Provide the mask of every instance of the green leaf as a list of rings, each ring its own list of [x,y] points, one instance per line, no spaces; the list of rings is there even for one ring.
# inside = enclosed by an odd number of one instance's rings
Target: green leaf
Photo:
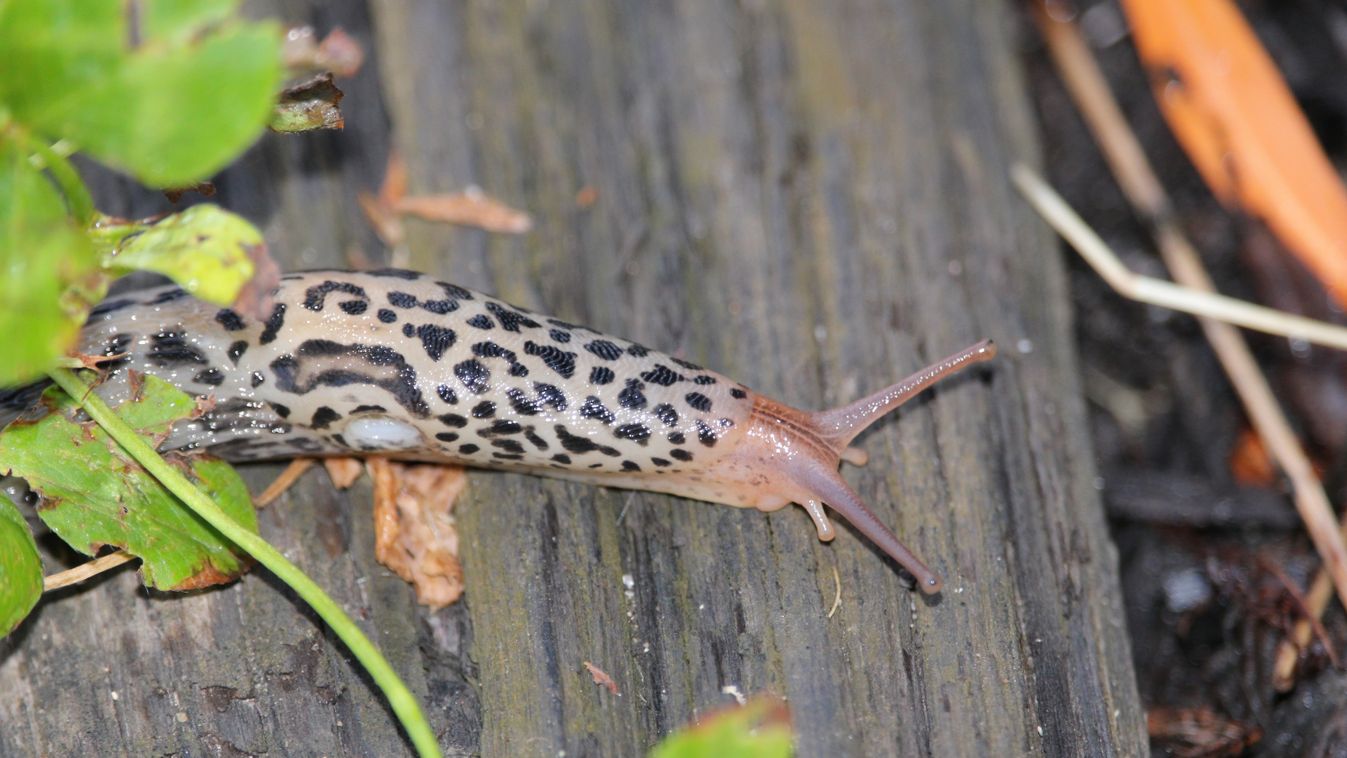
[[[87,312],[89,301],[72,295],[63,296],[68,286],[98,274],[97,261],[87,237],[73,224],[60,193],[44,174],[34,169],[13,130],[0,130],[0,333],[4,335],[3,357],[0,361],[0,386],[17,384],[37,377],[73,344]]]
[[[41,596],[43,591],[43,572],[34,539],[25,520],[14,505],[4,496],[0,494],[0,639],[9,634],[28,614]]]
[[[754,697],[742,706],[723,710],[709,715],[693,726],[681,730],[671,735],[652,749],[648,758],[699,758],[703,756],[715,756],[719,758],[788,758],[793,755],[793,737],[789,720],[789,713],[782,701],[774,697],[760,695]]]
[[[250,250],[264,244],[262,235],[248,220],[213,205],[203,203],[167,217],[150,226],[136,226],[145,231],[128,237],[110,254],[104,257],[104,265],[115,271],[146,270],[163,274],[175,280],[194,296],[218,304],[230,304],[253,275],[255,269]]]
[[[97,0],[12,0],[0,4],[0,50],[4,51],[4,73],[0,78],[0,109],[44,136],[69,140],[76,147],[155,186],[182,186],[195,183],[221,168],[259,136],[267,122],[282,73],[279,27],[273,23],[244,23],[232,14],[238,3],[221,0],[147,0],[136,4]]]
[[[168,492],[98,427],[82,415],[68,396],[53,387],[42,399],[54,412],[34,423],[14,423],[0,435],[0,470],[11,469],[45,499],[38,514],[49,527],[75,549],[92,556],[104,545],[118,546],[143,559],[142,570],[146,586],[162,589],[186,590],[232,581],[247,567],[237,549]],[[139,396],[119,406],[118,415],[141,435],[151,439],[166,434],[173,422],[190,417],[196,407],[192,398],[163,381],[147,375]],[[243,482],[227,463],[193,456],[180,461],[180,467],[190,468],[190,476],[233,520],[256,533],[256,515]]]

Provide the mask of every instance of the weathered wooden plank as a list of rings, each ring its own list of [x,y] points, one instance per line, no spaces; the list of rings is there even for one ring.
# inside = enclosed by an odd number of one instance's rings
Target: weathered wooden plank
[[[408,157],[413,192],[448,191],[473,183],[535,214],[536,230],[522,239],[409,223],[413,266],[688,357],[804,408],[839,404],[985,335],[1005,349],[989,372],[952,383],[861,437],[872,462],[846,475],[889,525],[946,577],[946,591],[933,601],[902,589],[894,568],[850,530],[822,546],[799,508],[770,515],[506,474],[476,473],[460,510],[468,602],[432,615],[415,609],[410,590],[372,562],[367,488],[338,496],[316,475],[263,516],[265,533],[354,610],[424,700],[448,750],[496,755],[634,755],[698,713],[727,701],[723,686],[789,696],[803,754],[1137,754],[1145,746],[1113,565],[1095,490],[1070,344],[1065,284],[1049,237],[1014,196],[1003,176],[1010,159],[1036,156],[1004,8],[992,3],[499,3],[453,2],[344,3],[313,13],[373,43],[371,66],[347,89],[347,134],[267,140],[221,181],[221,201],[264,222],[272,244],[291,267],[341,265],[347,246],[376,250],[354,207],[354,191],[376,185],[389,143]],[[187,598],[146,597],[128,572],[49,604],[0,655],[0,753],[67,753],[121,746],[126,752],[390,754],[403,746],[386,710],[338,648],[266,577]],[[583,660],[607,670],[623,690],[619,698],[590,683]],[[598,191],[591,209],[574,201],[582,187]],[[836,570],[842,603],[830,619]]]

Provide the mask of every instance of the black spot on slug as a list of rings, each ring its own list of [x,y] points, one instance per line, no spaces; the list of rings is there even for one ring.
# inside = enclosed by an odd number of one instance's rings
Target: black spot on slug
[[[375,404],[362,404],[356,406],[351,412],[352,414],[367,413],[371,412],[378,413],[386,412],[386,410],[383,406]]]
[[[251,387],[255,388],[261,385],[265,381],[265,377],[260,371],[253,371],[251,376],[250,383]]]
[[[457,300],[449,299],[433,300],[423,301],[419,304],[421,308],[435,314],[443,315],[457,310],[461,306]]]
[[[305,308],[317,312],[323,310],[327,294],[334,291],[338,291],[355,296],[367,301],[368,297],[363,288],[351,283],[328,280],[306,289],[306,296],[303,304]]]
[[[215,316],[215,320],[227,331],[238,331],[245,328],[245,323],[239,314],[231,309],[227,308],[218,310]],[[99,314],[91,311],[90,318]]]
[[[704,386],[708,385],[717,384],[717,379],[713,376],[704,374],[696,376],[693,380],[695,384]]]
[[[513,420],[505,419],[496,419],[489,427],[480,431],[479,435],[485,437],[489,436],[517,434],[522,431],[522,426]]]
[[[535,382],[533,386],[538,395],[538,398],[543,404],[551,407],[558,412],[566,410],[568,405],[567,398],[564,392],[554,385],[540,382]]]
[[[686,443],[686,436],[681,432],[671,432],[665,437],[669,442],[676,445],[681,445]]]
[[[741,399],[746,398],[747,394],[742,388],[735,387],[736,388],[731,388],[730,393],[733,398],[737,399]]]
[[[678,358],[671,358],[672,361],[679,366],[692,371],[700,371],[704,369],[697,364]]]
[[[487,302],[485,306],[490,313],[495,316],[504,330],[511,332],[520,332],[520,325],[529,328],[538,328],[540,324],[521,313],[495,302]]]
[[[658,457],[651,457],[651,463],[658,467],[666,467],[671,465],[670,461],[666,459]]]
[[[636,357],[644,357],[648,355],[650,351],[649,349],[642,345],[633,343],[634,344],[629,345],[626,351],[629,355]]]
[[[624,408],[631,410],[637,410],[643,408],[647,405],[647,400],[642,391],[644,386],[641,382],[635,379],[628,379],[625,387],[618,395],[619,404]]]
[[[510,453],[523,454],[525,451],[523,444],[516,440],[510,439],[494,439],[490,444],[495,447]]]
[[[610,341],[601,339],[597,339],[590,342],[584,346],[586,350],[604,360],[612,361],[618,359],[622,354],[622,350],[617,345]]]
[[[436,389],[437,394],[442,401],[448,404],[453,405],[457,404],[458,400],[457,396],[452,388],[444,384],[439,384]]]
[[[128,298],[121,298],[123,299],[109,300],[104,302],[93,308],[88,315],[90,320],[98,317],[103,316],[132,305],[136,304],[135,300]]]
[[[648,440],[651,435],[651,430],[643,424],[637,423],[633,423],[620,426],[613,430],[613,434],[616,438],[631,440],[643,446],[647,444]]]
[[[328,428],[332,423],[342,418],[341,414],[327,406],[320,406],[315,412],[310,423],[311,427],[319,430]]]
[[[599,445],[587,437],[571,434],[564,425],[554,425],[554,431],[558,440],[564,449],[573,454],[582,454],[595,451],[610,457],[616,457],[621,454],[612,447]]]
[[[268,344],[276,339],[278,333],[284,322],[284,317],[286,309],[286,304],[278,302],[274,306],[272,312],[264,323],[264,329],[259,338],[259,344]]]
[[[447,413],[436,417],[443,425],[453,428],[463,428],[467,426],[468,422],[464,416],[457,414]]]
[[[670,452],[671,457],[684,462],[693,460],[693,455],[689,451],[681,449],[675,449]]]
[[[328,340],[306,340],[298,346],[295,354],[284,355],[272,361],[270,367],[278,388],[283,391],[304,394],[319,386],[373,385],[386,390],[412,415],[422,419],[429,415],[429,408],[420,391],[415,368],[409,365],[401,354],[383,345],[343,344]],[[327,368],[319,370],[315,375],[305,376],[301,367],[315,359],[333,357],[346,359],[341,368]],[[352,359],[361,359],[369,368],[369,372],[360,370],[359,363]],[[302,385],[299,380],[302,375],[304,380]]]
[[[569,465],[572,461],[569,455],[559,453],[552,456],[551,460],[562,465]]]
[[[592,368],[589,378],[590,383],[596,385],[606,385],[612,382],[615,378],[615,374],[612,369],[601,366],[596,366]]]
[[[356,316],[363,314],[368,309],[368,303],[362,300],[352,300],[339,303],[339,308],[349,315]]]
[[[496,405],[493,401],[486,400],[479,403],[471,409],[471,415],[476,418],[490,418],[495,415]]]
[[[466,455],[470,455],[479,451],[481,449],[478,445],[469,443],[461,446],[460,445],[459,452]]]
[[[233,364],[237,365],[240,359],[248,348],[248,343],[244,340],[239,340],[232,343],[227,349],[226,354]]]
[[[193,377],[193,381],[202,384],[214,386],[218,386],[224,382],[224,375],[217,368],[209,368],[198,373]]]
[[[383,323],[394,323],[397,319],[397,315],[394,311],[384,308],[377,311],[377,318]]]
[[[623,460],[621,466],[622,471],[629,472],[638,472],[641,470],[638,464],[629,460]]]
[[[489,330],[494,327],[494,323],[489,317],[484,314],[478,314],[467,320],[466,323],[476,328],[484,330]]]
[[[456,340],[456,333],[452,330],[432,324],[422,324],[417,327],[416,331],[428,356],[434,361],[439,361],[445,352],[452,347]]]
[[[524,346],[525,354],[540,357],[546,366],[566,379],[574,375],[576,353],[565,351],[551,345],[539,345],[531,341],[526,341]]]
[[[448,297],[460,300],[474,300],[473,294],[470,290],[454,284],[441,281],[435,282],[445,293]]]
[[[489,385],[490,371],[478,361],[474,359],[470,359],[457,364],[454,369],[455,374],[469,391],[475,394],[481,394],[486,391]]]
[[[684,398],[688,405],[700,412],[710,412],[712,405],[711,400],[706,396],[697,392],[687,393]]]
[[[661,386],[670,386],[675,383],[684,379],[684,377],[666,366],[662,364],[656,364],[654,367],[640,375],[642,379],[649,383]]]
[[[701,443],[708,447],[713,447],[719,439],[714,431],[709,425],[698,419],[696,426],[698,433],[698,438]]]
[[[611,424],[615,419],[613,412],[604,406],[598,397],[592,395],[587,397],[579,412],[582,417],[595,419],[600,421],[605,424]]]
[[[152,336],[150,349],[146,355],[147,360],[157,366],[166,367],[183,364],[195,364],[202,365],[210,363],[203,353],[196,347],[187,343],[185,331],[164,331]]]
[[[520,388],[510,388],[506,391],[506,395],[510,400],[512,410],[517,414],[523,416],[529,416],[536,415],[541,411],[542,405],[540,400],[528,397]]]
[[[560,343],[568,343],[571,339],[571,334],[567,331],[553,327],[549,332],[551,339]]]
[[[387,299],[390,304],[398,308],[408,309],[416,307],[418,301],[415,296],[405,292],[399,291],[394,291],[387,294]]]
[[[393,268],[384,268],[372,271],[366,273],[371,276],[380,277],[397,278],[407,280],[416,280],[422,277],[420,273],[403,269]]]
[[[436,439],[443,442],[453,442],[459,439],[459,434],[452,432],[440,432],[435,435]]]
[[[667,426],[672,427],[677,425],[680,417],[672,405],[666,403],[662,403],[652,408],[652,414]]]
[[[524,432],[525,438],[540,451],[546,451],[549,446],[546,440],[545,440],[534,431],[532,427],[527,427]]]
[[[180,287],[176,287],[167,290],[158,295],[147,303],[149,305],[159,305],[188,297],[188,292]]]
[[[282,418],[288,418],[291,412],[287,406],[274,402],[270,402],[269,404],[276,413]]]

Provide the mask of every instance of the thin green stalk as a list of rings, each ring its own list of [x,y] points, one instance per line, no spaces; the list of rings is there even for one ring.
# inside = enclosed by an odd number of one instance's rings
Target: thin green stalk
[[[44,162],[48,171],[65,196],[71,213],[81,226],[90,226],[97,215],[91,193],[73,166],[65,157],[39,138],[28,136],[26,140],[27,144]]]
[[[172,467],[141,437],[116,415],[84,382],[68,369],[56,368],[48,372],[52,379],[68,394],[139,463],[200,517],[292,588],[314,610],[345,644],[381,689],[419,754],[423,756],[441,756],[438,743],[416,699],[375,646],[329,596],[298,568],[260,537],[240,526],[178,471]]]

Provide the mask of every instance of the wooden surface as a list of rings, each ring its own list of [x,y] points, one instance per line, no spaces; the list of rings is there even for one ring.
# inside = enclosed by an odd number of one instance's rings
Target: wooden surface
[[[987,335],[1003,347],[991,370],[948,384],[860,438],[872,462],[845,474],[895,532],[945,576],[945,592],[932,600],[904,589],[895,568],[847,527],[832,545],[820,544],[801,508],[768,514],[514,475],[475,472],[458,514],[468,591],[464,604],[433,614],[416,607],[410,588],[373,561],[368,483],[340,495],[316,472],[262,515],[264,534],[344,602],[409,681],[449,753],[531,756],[639,755],[667,732],[730,700],[723,688],[788,696],[802,755],[1137,755],[1146,747],[1116,583],[1114,555],[1099,507],[1070,341],[1070,318],[1055,243],[1007,185],[1011,160],[1036,160],[1035,136],[1009,31],[1011,8],[992,2],[845,3],[390,2],[280,5],[285,19],[346,27],[372,54],[359,78],[343,83],[348,129],[340,135],[269,137],[220,178],[218,201],[261,222],[276,255],[292,268],[344,265],[351,248],[386,259],[358,212],[354,193],[377,186],[390,144],[408,158],[412,192],[453,191],[473,183],[535,215],[536,230],[518,239],[410,222],[410,266],[678,354],[803,408],[838,405]],[[127,570],[50,599],[0,650],[0,754],[397,755],[408,750],[389,712],[339,647],[274,579],[259,573],[232,587],[186,597],[150,595]],[[97,186],[103,208],[128,214],[161,209],[162,200],[107,179]],[[592,683],[583,661],[608,671],[622,691],[618,697]],[[279,467],[261,466],[247,472],[258,489]],[[590,209],[575,202],[583,187],[598,192]]]

